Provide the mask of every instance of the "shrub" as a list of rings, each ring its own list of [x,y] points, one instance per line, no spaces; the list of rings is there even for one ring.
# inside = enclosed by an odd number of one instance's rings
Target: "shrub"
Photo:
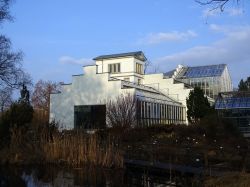
[[[8,112],[7,110],[7,122],[9,122],[10,126],[15,126],[19,127],[24,126],[31,122],[32,121],[33,113],[33,108],[29,103],[23,102],[19,102],[17,103],[13,103],[10,108]]]
[[[189,96],[186,100],[187,106],[187,115],[188,121],[192,123],[196,123],[198,122],[205,116],[209,113],[210,109],[210,105],[206,96],[204,96],[204,92],[199,87],[195,87],[189,94]]]
[[[29,126],[27,125],[31,122],[33,115],[33,110],[32,106],[28,103],[24,102],[16,102],[11,105],[9,110],[8,110],[4,113],[2,115],[0,119],[0,138],[2,143],[4,144],[8,144],[10,137],[10,129],[13,128],[20,128],[20,127],[24,130]]]
[[[124,129],[132,127],[134,127],[136,122],[136,107],[137,101],[136,97],[129,94],[125,95],[122,95],[116,98],[116,100],[110,100],[107,104],[107,112],[106,110],[107,116],[107,120],[109,127],[114,127],[120,129]]]
[[[239,129],[237,128],[238,127],[228,120],[223,119],[219,118],[215,112],[213,112],[206,116],[200,121],[200,125],[204,130],[208,138],[214,138],[217,136],[221,137],[226,137],[229,135],[235,137],[239,137],[240,135]]]

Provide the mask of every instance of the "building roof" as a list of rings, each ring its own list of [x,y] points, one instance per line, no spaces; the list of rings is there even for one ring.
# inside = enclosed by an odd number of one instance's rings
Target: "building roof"
[[[172,70],[164,73],[164,76],[169,77],[173,77],[175,74],[175,77],[180,79],[183,78],[193,78],[208,77],[212,77],[221,76],[223,72],[226,67],[226,64],[219,64],[217,65],[197,66],[192,67],[184,66],[183,66],[177,70],[178,68]]]
[[[215,105],[215,109],[238,109],[242,108],[246,109],[250,109],[250,91],[246,91],[238,92],[240,91],[235,91],[233,92],[223,92],[219,93],[219,95],[216,101]]]
[[[226,67],[226,64],[220,64],[216,65],[210,65],[204,66],[188,67],[186,71],[183,75],[183,78],[191,78],[208,77],[212,77],[221,76],[223,72]]]
[[[146,61],[147,59],[142,51],[137,51],[135,52],[121,53],[117,54],[103,55],[99,56],[94,58],[93,60],[101,60],[105,59],[118,58],[131,56],[136,58],[137,59],[142,61]]]
[[[175,71],[177,70],[174,69],[170,71],[164,73],[164,76],[171,77],[173,76]]]

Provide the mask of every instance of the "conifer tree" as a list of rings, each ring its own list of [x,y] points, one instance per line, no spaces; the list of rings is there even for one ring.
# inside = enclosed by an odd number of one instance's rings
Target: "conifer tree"
[[[186,101],[187,103],[187,113],[188,121],[192,123],[196,123],[200,121],[200,119],[204,117],[209,111],[210,109],[210,105],[208,101],[207,97],[204,96],[203,90],[198,87],[195,87],[189,94],[189,96]]]

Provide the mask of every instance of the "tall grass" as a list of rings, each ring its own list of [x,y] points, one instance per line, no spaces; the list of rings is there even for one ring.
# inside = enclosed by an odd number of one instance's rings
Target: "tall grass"
[[[249,187],[250,185],[250,174],[248,173],[232,173],[234,174],[230,174],[223,176],[215,178],[212,178],[205,180],[205,182],[204,186],[207,187]]]
[[[109,135],[102,136],[99,134],[88,134],[83,131],[79,131],[75,130],[59,132],[55,126],[46,124],[40,125],[38,126],[34,125],[32,129],[12,128],[10,132],[10,143],[8,147],[7,155],[4,156],[7,162],[24,164],[35,163],[44,164],[48,163],[69,165],[75,167],[82,167],[86,165],[92,165],[104,167],[110,167],[123,168],[123,155],[121,150],[111,139]]]
[[[92,135],[86,134],[83,132],[76,131],[72,131],[69,133],[64,134],[60,133],[53,137],[53,141],[41,144],[41,148],[43,152],[46,162],[51,163],[66,163],[78,167],[87,164],[96,165],[104,167],[123,167],[123,157],[120,150],[113,144],[108,140],[102,140],[99,136],[94,134]]]

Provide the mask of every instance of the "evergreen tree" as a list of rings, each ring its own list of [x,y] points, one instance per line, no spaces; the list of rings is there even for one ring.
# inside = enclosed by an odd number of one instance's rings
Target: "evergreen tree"
[[[7,128],[2,128],[4,129],[8,129],[11,127],[21,127],[26,126],[32,121],[33,115],[33,108],[30,104],[29,97],[29,92],[26,87],[27,86],[23,86],[24,89],[21,90],[21,96],[19,100],[19,101],[12,103],[9,109],[1,116],[0,125],[1,126],[7,126]]]
[[[200,121],[200,119],[204,117],[210,110],[210,105],[208,101],[207,97],[204,96],[203,90],[198,87],[195,87],[189,94],[189,96],[186,101],[187,103],[187,113],[188,121],[192,123],[196,123]]]
[[[249,76],[246,80],[246,85],[249,92],[250,90],[250,78]]]
[[[241,79],[238,86],[238,90],[241,91],[247,91],[248,90],[246,82],[242,79]]]
[[[24,132],[28,129],[29,125],[32,120],[33,116],[33,108],[30,104],[29,97],[29,92],[26,87],[26,86],[23,85],[23,89],[20,91],[21,95],[20,99],[16,102],[12,103],[9,109],[2,113],[0,117],[0,148],[1,146],[1,142],[8,143],[10,139],[10,129],[13,128],[18,128],[22,130]]]
[[[250,91],[250,77],[246,77],[248,78],[244,81],[245,80],[241,79],[238,85],[238,90],[241,91]]]

